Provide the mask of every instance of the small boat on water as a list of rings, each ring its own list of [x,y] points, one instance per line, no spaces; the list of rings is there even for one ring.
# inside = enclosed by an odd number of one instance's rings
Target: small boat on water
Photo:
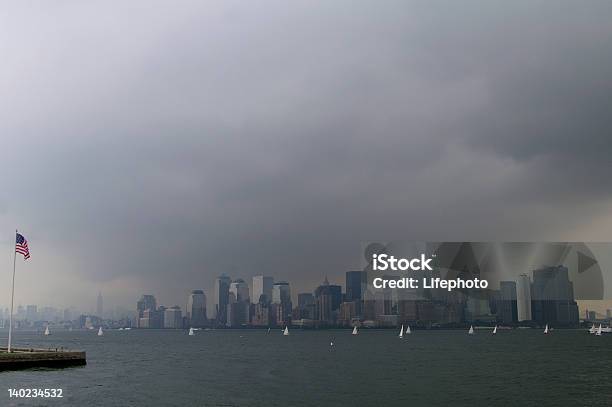
[[[44,333],[45,336],[47,336],[51,335],[48,325],[47,324],[46,329]]]
[[[468,333],[469,335],[473,335],[475,333],[474,330],[473,326],[471,325],[469,330]]]
[[[546,324],[545,329],[543,333],[545,334],[549,334],[549,329],[548,324]]]
[[[269,334],[271,329],[269,327],[267,330],[267,334]]]
[[[601,336],[602,334],[602,325],[600,324],[595,334],[597,336]]]
[[[103,336],[103,331],[101,326],[100,326],[98,331],[97,336]]]
[[[409,325],[408,325],[405,332],[407,334],[411,334],[411,330]]]
[[[283,336],[289,336],[289,332],[288,327],[285,327],[284,331],[283,332]]]
[[[404,334],[404,326],[402,325],[400,329],[399,336],[398,334],[399,338],[403,338]]]
[[[357,326],[355,326],[352,332],[352,335],[358,335],[358,330]]]
[[[188,335],[190,336],[194,336],[195,334],[195,332],[193,328],[191,327],[189,330],[189,331]]]
[[[594,323],[589,330],[588,332],[591,334],[594,334],[596,331],[596,327],[595,329]]]
[[[498,329],[497,324],[494,328],[494,331],[493,329],[492,333],[494,336],[497,332],[497,327]]]

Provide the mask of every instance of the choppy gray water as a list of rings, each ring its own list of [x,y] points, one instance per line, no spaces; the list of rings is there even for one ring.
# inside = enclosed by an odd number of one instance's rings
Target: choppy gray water
[[[401,340],[394,330],[362,330],[358,336],[352,336],[349,330],[314,331],[292,330],[290,337],[283,337],[278,329],[268,334],[263,330],[230,330],[200,331],[192,338],[184,331],[152,330],[108,331],[100,338],[95,331],[59,331],[48,337],[32,332],[17,332],[15,343],[20,346],[49,347],[63,346],[87,351],[88,366],[58,370],[32,370],[0,373],[0,405],[77,406],[428,406],[436,405],[555,406],[577,405],[612,406],[612,335],[596,337],[583,331],[557,330],[545,337],[539,330],[500,331],[496,336],[481,330],[471,337],[464,331],[417,331]],[[7,388],[63,388],[64,399],[9,399]],[[2,331],[0,341],[6,342],[6,331]]]

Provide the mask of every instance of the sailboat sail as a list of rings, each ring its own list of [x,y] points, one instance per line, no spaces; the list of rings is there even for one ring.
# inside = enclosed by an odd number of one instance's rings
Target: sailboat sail
[[[355,326],[352,332],[352,335],[358,335],[358,330],[356,326]]]
[[[595,329],[594,323],[589,330],[590,335],[591,334],[594,334],[596,331],[596,327]]]
[[[103,331],[101,326],[100,325],[97,335],[99,336],[103,336]]]
[[[470,333],[470,335],[474,334],[474,330],[473,326],[470,326],[470,328],[468,332],[469,335]]]
[[[404,332],[404,326],[402,325],[399,332],[399,337],[402,338],[403,338]]]
[[[546,324],[544,332],[544,334],[548,334],[549,333],[549,329],[548,324]]]
[[[411,334],[411,330],[409,325],[408,325],[405,332],[407,334]]]
[[[493,332],[492,333],[492,334],[496,334],[497,332],[497,324],[494,328]]]
[[[284,332],[283,330],[283,335],[285,336],[289,336],[289,332],[288,327],[285,327]]]
[[[188,335],[190,336],[194,336],[195,334],[195,332],[192,326],[189,330],[189,331]]]
[[[597,336],[601,336],[602,334],[602,325],[600,324],[595,334]]]
[[[45,336],[49,336],[50,334],[49,327],[47,326],[45,331],[44,334]]]

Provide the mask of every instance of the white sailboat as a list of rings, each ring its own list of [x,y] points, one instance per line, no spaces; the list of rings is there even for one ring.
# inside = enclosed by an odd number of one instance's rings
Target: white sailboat
[[[399,336],[398,334],[399,338],[403,338],[404,332],[404,326],[402,325],[400,329]]]
[[[100,326],[98,331],[97,336],[103,336],[103,331],[101,326]]]
[[[597,336],[601,336],[602,334],[602,325],[600,324],[595,334]]]
[[[548,324],[546,324],[544,332],[544,334],[549,334],[549,329]]]
[[[411,334],[411,330],[409,325],[408,325],[405,332],[407,334]]]
[[[44,335],[47,336],[51,335],[50,332],[49,328],[50,327],[46,326],[46,331],[45,329]]]
[[[358,330],[357,326],[355,326],[352,332],[352,335],[358,335]]]
[[[494,336],[497,332],[497,324],[494,328],[494,331],[493,329],[492,333]]]
[[[589,330],[590,335],[591,334],[594,334],[596,331],[596,327],[595,329],[594,323]]]
[[[468,333],[469,335],[473,335],[474,333],[474,329],[472,325],[471,325],[469,330]]]
[[[283,332],[283,336],[289,336],[289,332],[288,327],[285,327],[284,331]]]
[[[269,334],[271,329],[269,327],[267,330],[267,334]]]
[[[191,327],[189,330],[189,331],[188,335],[190,336],[194,336],[195,334],[195,332],[193,328]]]

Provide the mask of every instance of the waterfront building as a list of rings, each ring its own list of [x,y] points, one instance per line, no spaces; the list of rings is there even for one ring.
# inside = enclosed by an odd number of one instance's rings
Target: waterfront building
[[[521,274],[518,279],[517,284],[517,317],[519,322],[532,320],[531,300],[531,282],[529,276],[526,274]]]
[[[163,327],[167,329],[183,329],[183,324],[182,313],[181,308],[177,306],[173,306],[164,310]]]
[[[227,307],[229,300],[229,288],[231,281],[230,277],[224,275],[220,275],[215,281],[215,285],[214,289],[213,296],[215,307],[215,315],[214,317],[217,325],[226,325],[227,321]]]
[[[292,311],[292,307],[290,286],[288,282],[281,281],[281,282],[274,283],[273,287],[272,296],[272,304],[277,305],[276,310],[276,325],[285,325],[290,324]]]
[[[157,303],[155,297],[152,295],[143,295],[137,303],[137,327],[150,328],[151,323],[150,319],[151,313],[147,314],[146,320],[144,320],[145,316],[144,314],[146,310],[147,311],[155,312],[157,309]],[[141,323],[145,325],[147,326],[141,326]],[[155,321],[152,322],[155,323]]]
[[[259,303],[261,295],[265,295],[269,302],[272,297],[272,289],[274,282],[273,277],[260,275],[258,276],[254,276],[252,280],[252,290],[253,294],[250,300],[255,304]]]
[[[190,326],[191,327],[199,328],[207,325],[206,302],[206,296],[203,290],[193,290],[188,298],[188,303],[186,311]]]
[[[500,287],[499,300],[497,304],[497,309],[498,321],[504,324],[512,324],[518,322],[517,301],[517,284],[513,281],[500,281]]]
[[[565,326],[576,326],[579,321],[578,307],[574,299],[573,285],[569,278],[568,268],[563,265],[556,266],[544,267],[533,271],[532,296],[532,309],[533,319],[540,324],[551,324]]]

